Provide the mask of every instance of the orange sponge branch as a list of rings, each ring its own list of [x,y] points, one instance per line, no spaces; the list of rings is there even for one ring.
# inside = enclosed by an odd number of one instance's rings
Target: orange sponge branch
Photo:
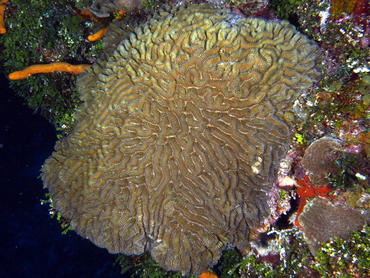
[[[118,20],[122,19],[124,15],[126,12],[122,10],[118,10],[117,14],[115,18],[117,20]]]
[[[87,20],[93,19],[91,18],[93,17],[91,13],[91,12],[87,9],[82,10],[82,11],[78,9],[74,8],[74,9],[76,16],[80,17],[82,21],[83,22]]]
[[[91,67],[91,65],[86,64],[76,65],[72,65],[68,63],[62,62],[58,62],[50,64],[45,64],[33,65],[21,71],[17,71],[10,74],[9,75],[9,79],[14,80],[23,79],[35,74],[42,73],[49,73],[59,71],[65,72],[73,74],[79,74],[86,69]]]
[[[4,20],[6,4],[9,1],[7,0],[1,0],[0,5],[0,34],[4,34],[6,33],[5,20]]]
[[[198,278],[216,278],[219,277],[215,274],[207,270],[205,272],[198,276]]]
[[[92,41],[96,41],[104,37],[107,31],[107,29],[110,27],[105,27],[107,28],[102,29],[95,33],[96,34],[90,35],[88,36],[88,40],[94,42]]]

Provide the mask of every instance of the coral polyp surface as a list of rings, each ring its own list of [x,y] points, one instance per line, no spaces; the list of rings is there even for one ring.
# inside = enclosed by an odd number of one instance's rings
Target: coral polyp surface
[[[340,172],[340,168],[335,164],[335,160],[339,158],[339,151],[342,147],[343,141],[329,137],[323,137],[313,142],[307,149],[301,163],[306,171],[309,173],[309,177],[311,181],[314,185],[319,186],[324,185],[329,183],[328,175],[331,174]]]
[[[299,217],[299,220],[303,228],[303,233],[306,240],[313,255],[316,255],[316,251],[320,248],[321,243],[328,242],[336,237],[341,238],[346,238],[354,231],[358,231],[362,229],[368,219],[368,212],[365,216],[360,210],[354,210],[340,204],[334,205],[331,202],[320,197],[317,197],[306,206],[303,212]]]
[[[165,269],[189,273],[200,274],[219,259],[221,252],[229,246],[245,249],[250,239],[265,225],[270,213],[268,194],[277,175],[280,159],[284,156],[291,137],[290,125],[284,120],[285,109],[294,102],[301,91],[318,79],[321,59],[318,47],[285,21],[279,22],[243,18],[229,11],[206,3],[163,8],[146,23],[139,26],[127,36],[123,27],[112,26],[109,30],[122,37],[114,52],[106,54],[79,77],[77,84],[83,103],[77,110],[75,127],[69,136],[57,142],[53,155],[47,159],[43,168],[42,179],[53,197],[55,209],[71,221],[71,226],[77,233],[113,253],[138,254],[149,251],[154,259]]]

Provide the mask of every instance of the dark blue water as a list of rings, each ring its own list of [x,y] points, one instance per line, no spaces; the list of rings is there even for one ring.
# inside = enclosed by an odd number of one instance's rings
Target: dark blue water
[[[46,192],[42,186],[42,181],[36,178],[40,175],[39,170],[44,161],[52,152],[56,139],[54,127],[41,116],[34,113],[23,104],[24,100],[16,96],[8,87],[7,79],[1,73],[0,78],[0,277],[35,277],[39,278],[48,277],[76,277],[80,278],[89,277],[122,277],[119,266],[113,266],[116,257],[105,250],[95,246],[89,241],[82,238],[73,232],[69,232],[65,235],[61,234],[62,230],[57,221],[49,217],[47,205],[42,206],[40,202]]]

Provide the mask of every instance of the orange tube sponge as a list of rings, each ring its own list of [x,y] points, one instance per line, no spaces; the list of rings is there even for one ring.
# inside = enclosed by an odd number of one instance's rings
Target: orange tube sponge
[[[0,5],[0,34],[5,34],[6,32],[5,23],[4,19],[5,13],[6,3],[9,1],[7,0],[1,0]]]
[[[82,11],[78,9],[74,9],[76,14],[76,16],[80,17],[82,19],[82,23],[83,22],[87,20],[89,20],[93,17],[92,16],[91,12],[87,9],[82,10]]]
[[[9,75],[9,79],[14,80],[23,79],[28,77],[34,74],[41,73],[49,73],[59,71],[67,72],[73,74],[79,74],[86,69],[91,67],[91,65],[85,64],[76,65],[72,65],[68,63],[62,62],[57,62],[55,63],[49,64],[45,64],[33,65],[21,71],[17,71],[10,74]]]
[[[118,15],[114,18],[117,20],[118,20],[122,19],[124,15],[126,12],[122,10],[118,10],[117,14],[118,12]]]
[[[219,277],[215,274],[207,270],[205,271],[199,276],[197,277],[200,278],[217,278]]]
[[[94,34],[88,36],[88,40],[94,42],[92,41],[96,41],[104,37],[106,33],[108,28],[109,28],[109,26],[105,28],[100,30]]]

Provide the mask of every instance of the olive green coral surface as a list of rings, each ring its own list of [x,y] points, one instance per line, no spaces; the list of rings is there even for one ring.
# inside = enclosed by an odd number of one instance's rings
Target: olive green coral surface
[[[165,269],[198,275],[219,260],[222,250],[231,245],[245,250],[250,238],[257,234],[257,229],[264,227],[270,212],[267,194],[276,178],[280,160],[285,154],[291,135],[289,124],[284,121],[285,108],[294,101],[304,88],[308,88],[320,75],[321,58],[319,48],[288,23],[243,18],[227,9],[210,4],[194,4],[165,7],[121,41],[111,57],[98,61],[78,78],[77,85],[83,101],[76,114],[76,124],[71,134],[57,143],[54,154],[44,163],[42,179],[54,198],[54,206],[65,217],[71,219],[71,226],[76,232],[112,253],[140,254],[146,251]]]

